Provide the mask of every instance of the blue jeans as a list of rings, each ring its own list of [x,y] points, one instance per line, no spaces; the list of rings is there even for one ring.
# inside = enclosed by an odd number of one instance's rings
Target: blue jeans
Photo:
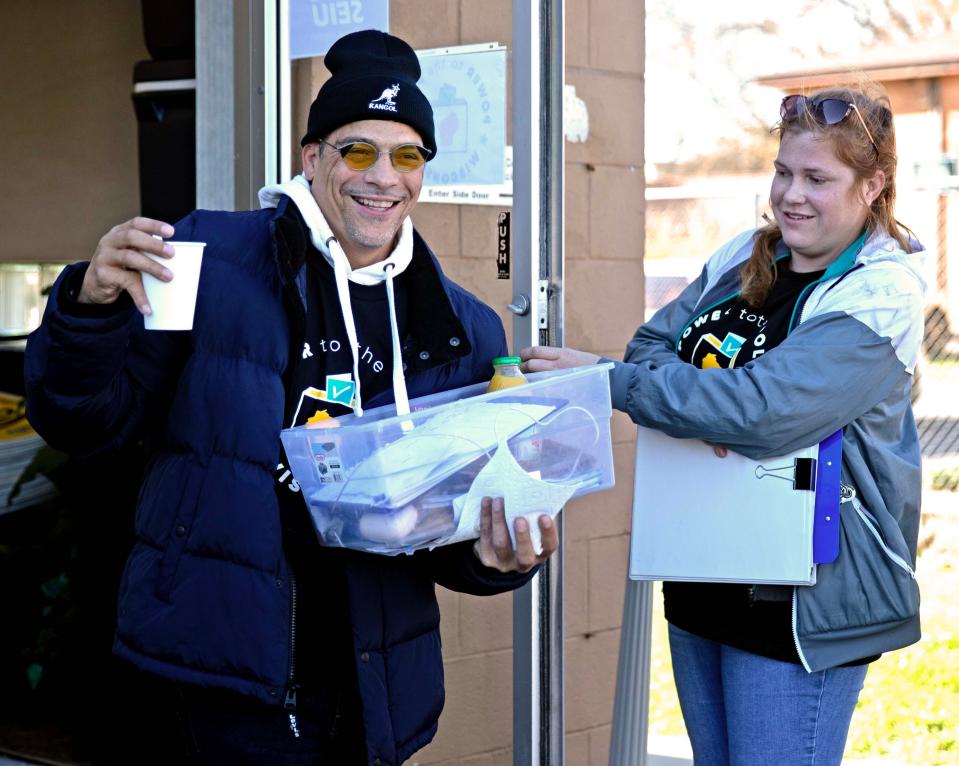
[[[696,636],[669,624],[669,638],[673,670],[681,708],[697,766],[838,766],[841,762],[849,726],[867,671],[868,665],[833,668],[808,674],[801,665],[767,658]]]

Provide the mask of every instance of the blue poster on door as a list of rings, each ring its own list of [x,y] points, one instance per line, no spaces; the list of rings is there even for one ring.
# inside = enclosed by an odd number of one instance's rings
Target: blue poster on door
[[[291,59],[320,56],[325,54],[335,41],[348,33],[365,29],[389,30],[389,0],[289,0],[289,38]]]
[[[433,106],[437,148],[437,156],[427,164],[424,181],[426,187],[473,185],[498,185],[504,182],[504,152],[506,132],[506,48],[493,44],[480,45],[418,52],[423,72],[420,86]]]

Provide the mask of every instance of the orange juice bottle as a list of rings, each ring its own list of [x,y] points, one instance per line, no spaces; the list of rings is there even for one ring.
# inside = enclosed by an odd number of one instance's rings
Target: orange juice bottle
[[[487,387],[488,392],[496,391],[524,384],[528,381],[521,371],[519,366],[521,361],[520,357],[507,357],[496,357],[492,361],[494,373]]]

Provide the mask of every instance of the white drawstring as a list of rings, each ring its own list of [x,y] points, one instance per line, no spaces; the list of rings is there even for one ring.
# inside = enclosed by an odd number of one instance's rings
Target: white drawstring
[[[354,412],[358,417],[362,417],[362,403],[360,387],[358,342],[352,309],[349,286],[348,264],[346,257],[335,238],[330,237],[328,241],[330,252],[333,257],[333,264],[336,288],[342,315],[345,323],[349,344],[352,351],[354,391]]]
[[[396,317],[393,278],[394,264],[386,266],[386,287],[388,299],[391,328],[391,334],[393,354],[393,389],[397,415],[406,415],[410,413],[410,409],[404,375],[400,342]]]

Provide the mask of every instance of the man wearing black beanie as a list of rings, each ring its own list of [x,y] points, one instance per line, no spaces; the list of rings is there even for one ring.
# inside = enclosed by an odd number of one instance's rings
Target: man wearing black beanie
[[[436,155],[432,109],[418,86],[420,66],[412,47],[395,36],[369,29],[337,40],[324,60],[331,73],[313,102],[302,143],[303,174],[260,191],[261,211],[235,213],[195,211],[175,225],[137,217],[103,236],[90,262],[68,267],[53,288],[41,326],[30,339],[25,359],[31,424],[52,444],[71,453],[105,452],[142,439],[150,455],[138,503],[135,542],[122,581],[114,652],[144,673],[140,690],[168,703],[170,721],[150,721],[136,752],[120,754],[122,763],[399,765],[433,738],[445,698],[435,584],[481,596],[524,585],[559,543],[549,516],[538,519],[543,552],[536,554],[526,520],[516,520],[512,545],[501,499],[483,499],[480,539],[392,557],[320,545],[298,486],[286,466],[278,431],[390,403],[408,413],[410,398],[488,380],[491,358],[507,353],[505,333],[495,312],[448,278],[409,218],[422,186],[424,164]],[[141,314],[150,314],[140,273],[170,281],[170,272],[145,254],[171,258],[174,231],[178,240],[206,242],[194,321],[190,332],[146,332]]]

